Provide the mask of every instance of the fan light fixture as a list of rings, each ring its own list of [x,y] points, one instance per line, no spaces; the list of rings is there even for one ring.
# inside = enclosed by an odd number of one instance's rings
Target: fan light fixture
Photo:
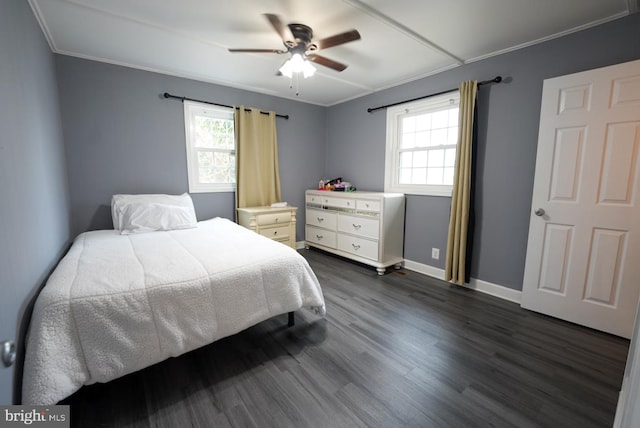
[[[289,78],[293,78],[294,73],[302,73],[305,79],[314,75],[316,68],[308,60],[298,53],[294,53],[291,58],[286,61],[279,70],[283,75]]]
[[[280,74],[289,78],[291,88],[295,87],[296,97],[299,93],[298,88],[301,74],[305,79],[314,75],[316,68],[310,63],[312,62],[336,71],[340,72],[347,68],[347,65],[318,54],[315,52],[361,39],[361,37],[357,30],[351,30],[318,40],[313,41],[313,31],[309,26],[299,23],[292,23],[285,25],[277,15],[271,14],[263,14],[281,38],[285,49],[246,49],[228,48],[229,52],[242,53],[257,53],[292,54],[279,69]]]

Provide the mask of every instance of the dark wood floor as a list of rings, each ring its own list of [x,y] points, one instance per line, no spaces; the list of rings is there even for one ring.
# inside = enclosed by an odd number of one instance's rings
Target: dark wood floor
[[[286,315],[267,321],[239,334],[117,380],[84,388],[63,403],[72,405],[72,426],[93,427],[352,427],[440,427],[506,426],[587,427],[612,425],[628,349],[629,341],[520,309],[518,305],[400,269],[379,278],[375,270],[312,250],[302,250],[322,284],[327,305],[327,318],[319,319],[306,310],[296,312],[296,326],[286,328]]]

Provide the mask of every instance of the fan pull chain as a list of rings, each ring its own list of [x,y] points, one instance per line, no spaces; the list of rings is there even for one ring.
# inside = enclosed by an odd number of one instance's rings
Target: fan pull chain
[[[290,79],[290,89],[293,89],[294,87],[294,79],[295,81],[295,95],[298,96],[299,94],[299,77],[300,73],[293,73],[292,77]]]

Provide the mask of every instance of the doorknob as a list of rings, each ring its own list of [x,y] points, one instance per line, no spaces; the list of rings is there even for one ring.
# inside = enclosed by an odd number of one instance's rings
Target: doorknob
[[[545,210],[541,208],[537,208],[539,209],[536,209],[534,213],[535,213],[536,216],[541,216],[545,215]]]

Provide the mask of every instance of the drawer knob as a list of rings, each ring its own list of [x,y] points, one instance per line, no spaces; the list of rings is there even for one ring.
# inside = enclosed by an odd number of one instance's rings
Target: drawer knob
[[[358,224],[359,225],[353,224],[352,225],[355,230],[359,230],[362,226]]]
[[[274,231],[274,235],[277,235],[277,231]]]
[[[359,251],[360,246],[361,245],[352,244],[353,249],[357,251],[358,249]]]
[[[276,224],[278,222],[278,218],[276,216],[275,220]]]
[[[323,220],[324,222],[324,218],[320,217],[317,217],[317,220],[320,224]]]
[[[322,240],[323,239],[323,235],[316,235],[316,237],[318,240]]]

